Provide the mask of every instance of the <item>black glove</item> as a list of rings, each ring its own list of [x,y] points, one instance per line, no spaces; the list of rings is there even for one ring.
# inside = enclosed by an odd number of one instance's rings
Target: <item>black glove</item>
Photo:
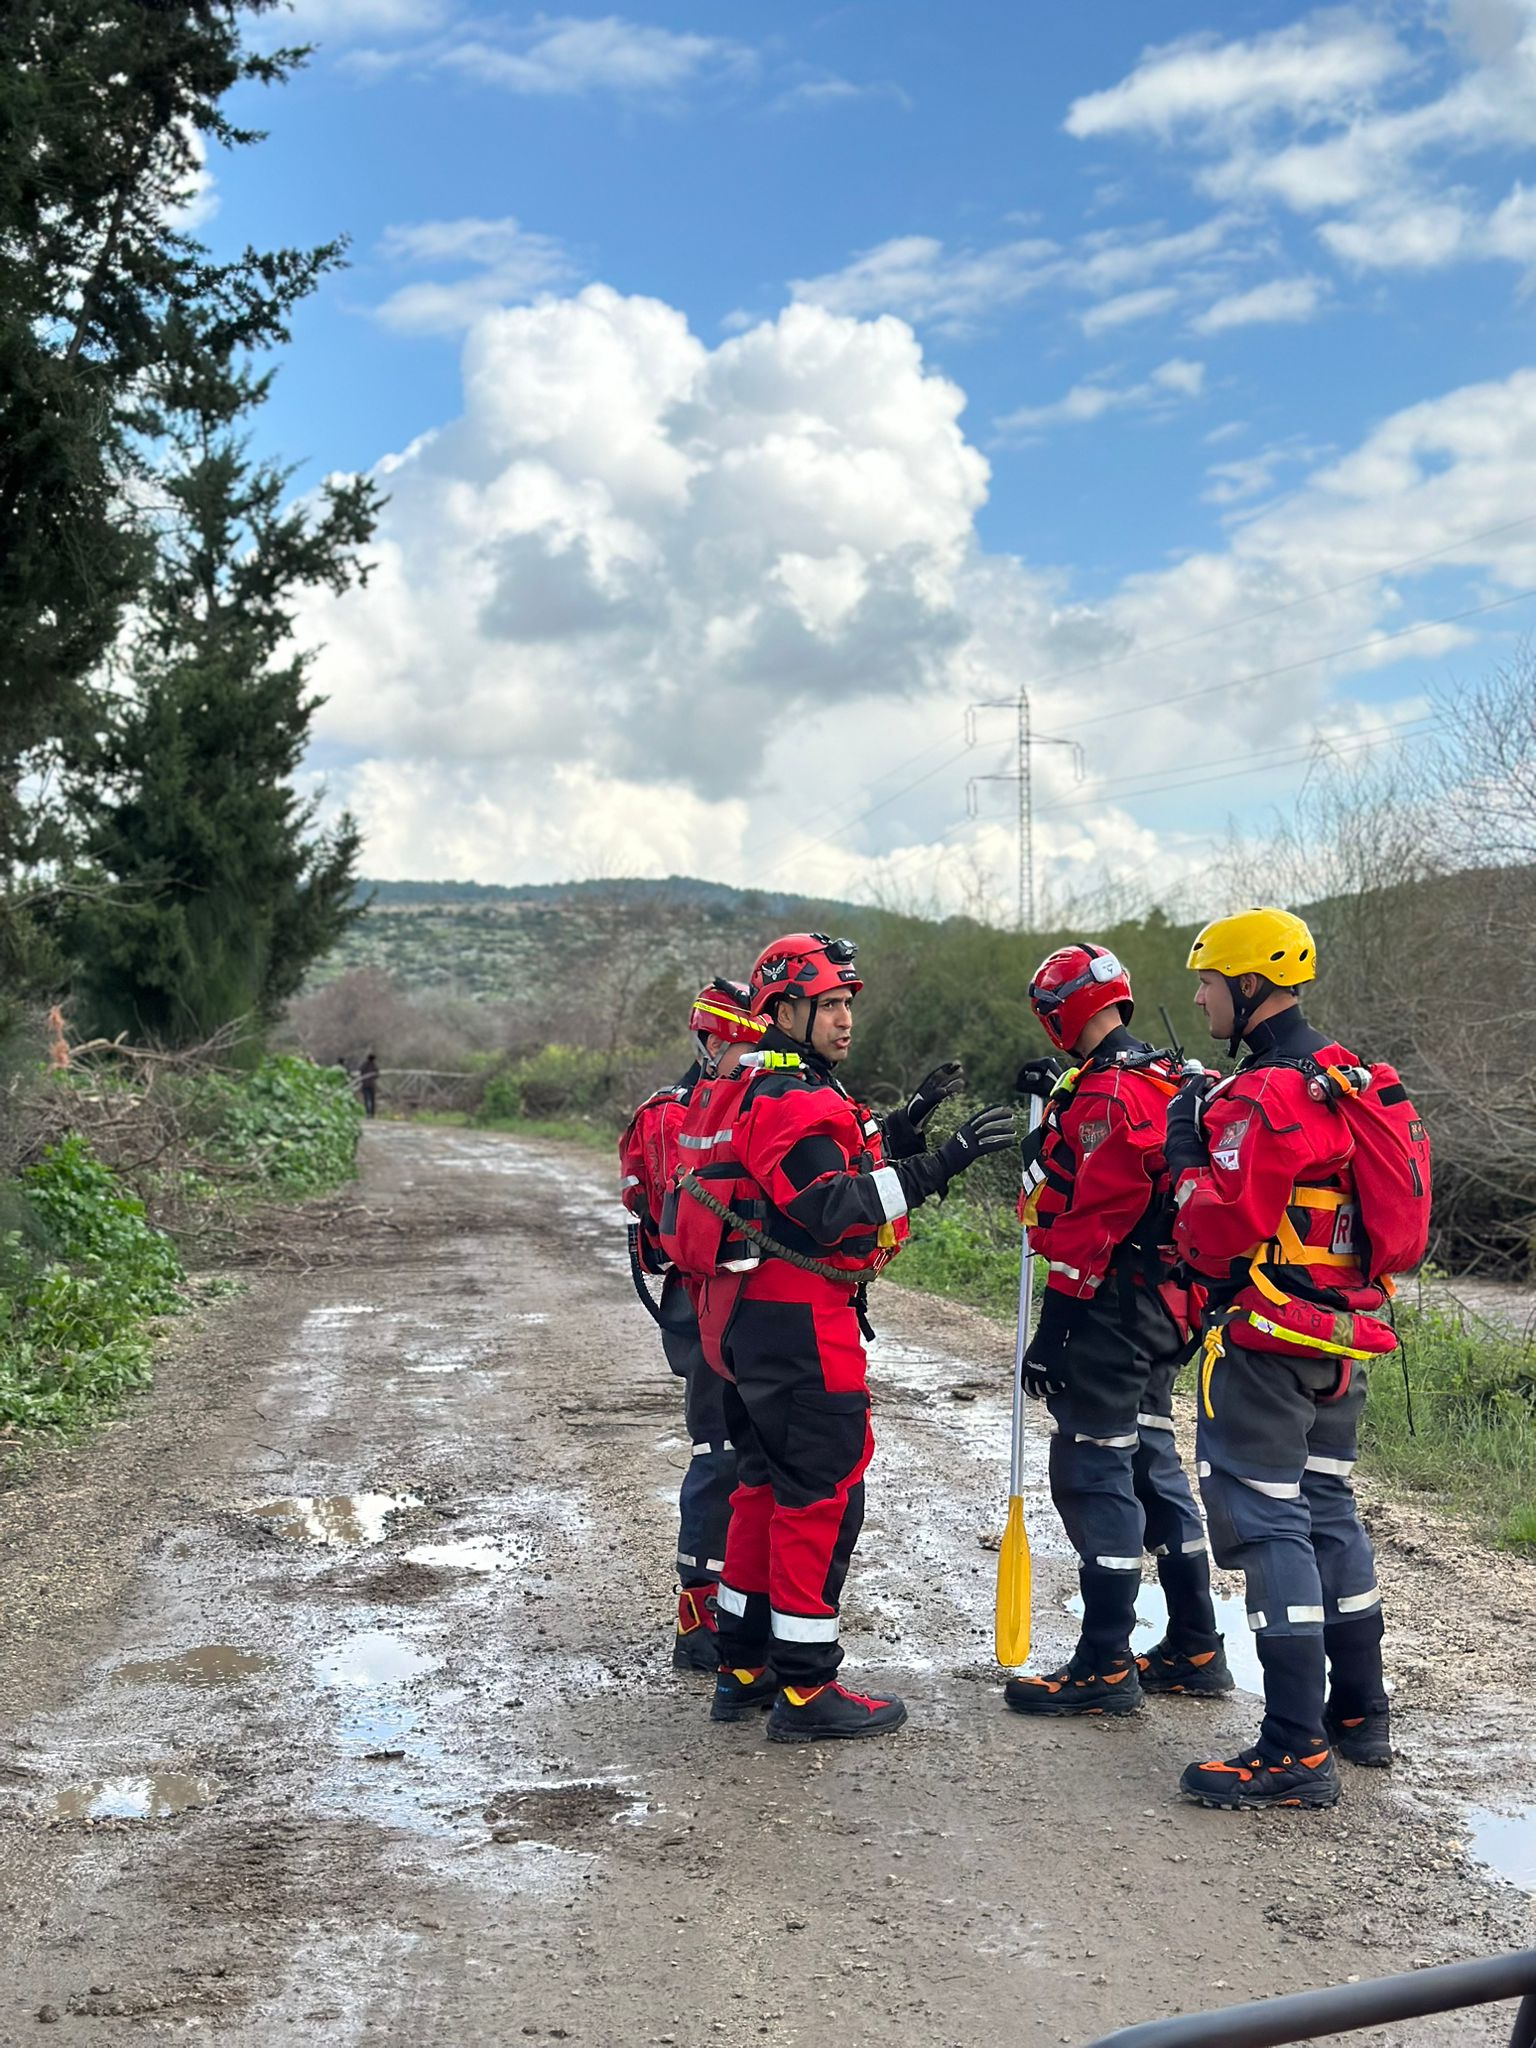
[[[1188,1170],[1205,1166],[1208,1162],[1208,1146],[1203,1127],[1203,1108],[1205,1099],[1213,1084],[1210,1075],[1203,1071],[1188,1077],[1168,1105],[1165,1141],[1165,1154],[1170,1180],[1176,1182],[1181,1174]]]
[[[961,1091],[966,1080],[961,1062],[947,1061],[936,1067],[920,1084],[905,1108],[905,1115],[914,1130],[920,1130],[937,1107],[943,1102]]]
[[[1088,1302],[1048,1288],[1043,1296],[1038,1324],[1025,1353],[1021,1378],[1025,1393],[1032,1399],[1044,1399],[1047,1393],[1065,1393],[1069,1383],[1069,1357],[1072,1335],[1085,1319],[1089,1306]]]
[[[1009,1105],[993,1105],[983,1110],[964,1124],[938,1147],[935,1157],[950,1180],[967,1170],[981,1157],[1012,1149],[1017,1142],[1014,1112]]]
[[[1052,1055],[1027,1060],[1019,1069],[1014,1083],[1017,1094],[1047,1100],[1068,1068],[1063,1061]]]

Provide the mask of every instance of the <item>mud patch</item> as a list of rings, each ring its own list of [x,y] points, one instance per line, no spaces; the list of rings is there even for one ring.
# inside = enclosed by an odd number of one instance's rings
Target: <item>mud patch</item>
[[[493,1796],[483,1812],[494,1842],[558,1844],[577,1840],[589,1840],[593,1834],[627,1820],[642,1819],[648,1809],[643,1801],[612,1785],[587,1780],[564,1784],[503,1791]]]
[[[423,1504],[416,1494],[360,1493],[340,1496],[304,1496],[279,1499],[248,1510],[252,1518],[285,1541],[331,1548],[370,1546],[385,1541],[391,1517]]]
[[[115,1667],[110,1676],[114,1682],[212,1687],[236,1683],[273,1666],[274,1660],[223,1643],[200,1646],[153,1660],[128,1662]]]
[[[88,1822],[107,1820],[162,1820],[215,1801],[219,1789],[212,1780],[169,1771],[115,1777],[68,1786],[58,1792],[53,1802],[52,1817],[59,1821]]]
[[[353,1602],[368,1604],[414,1604],[439,1598],[460,1583],[455,1574],[407,1559],[392,1562],[356,1580],[341,1573],[320,1582],[316,1589]]]

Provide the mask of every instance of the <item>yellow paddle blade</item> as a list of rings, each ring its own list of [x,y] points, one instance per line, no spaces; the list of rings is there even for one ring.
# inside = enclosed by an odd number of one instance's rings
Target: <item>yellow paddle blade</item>
[[[995,1621],[995,1645],[997,1660],[1004,1667],[1020,1666],[1028,1660],[1031,1644],[1031,1559],[1024,1519],[1022,1498],[1014,1495],[1011,1499],[999,1557]]]

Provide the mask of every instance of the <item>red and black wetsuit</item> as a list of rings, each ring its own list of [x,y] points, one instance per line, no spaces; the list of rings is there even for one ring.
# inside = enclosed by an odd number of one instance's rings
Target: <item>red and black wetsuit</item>
[[[658,1091],[638,1107],[620,1142],[621,1198],[636,1223],[639,1261],[644,1272],[664,1275],[658,1312],[663,1348],[670,1370],[684,1382],[686,1426],[691,1454],[679,1494],[678,1574],[684,1597],[680,1605],[680,1630],[686,1636],[701,1628],[713,1632],[713,1594],[723,1565],[731,1496],[737,1481],[736,1457],[724,1413],[723,1384],[706,1360],[699,1335],[695,1285],[668,1262],[657,1235],[657,1221],[677,1157],[676,1138],[701,1072],[696,1063],[672,1087]]]
[[[1199,1476],[1217,1562],[1246,1574],[1248,1608],[1266,1675],[1265,1743],[1297,1755],[1324,1739],[1325,1653],[1333,1666],[1333,1707],[1349,1717],[1385,1706],[1380,1650],[1382,1622],[1373,1553],[1359,1518],[1350,1481],[1366,1392],[1363,1359],[1392,1348],[1396,1339],[1377,1313],[1385,1298],[1356,1264],[1352,1141],[1340,1114],[1311,1092],[1299,1059],[1327,1067],[1356,1065],[1355,1056],[1315,1030],[1294,1006],[1249,1030],[1243,1065],[1207,1099],[1202,1119],[1208,1159],[1177,1174],[1175,1240],[1182,1258],[1211,1285],[1197,1399]]]
[[[838,1601],[863,1515],[864,1475],[874,1449],[858,1293],[865,1278],[891,1258],[907,1234],[908,1208],[948,1186],[948,1171],[926,1153],[888,1159],[879,1121],[845,1092],[828,1066],[777,1030],[768,1031],[761,1052],[799,1058],[795,1065],[749,1071],[735,1099],[719,1096],[734,1156],[760,1195],[757,1219],[775,1242],[836,1270],[835,1278],[769,1255],[743,1273],[720,1274],[705,1282],[700,1312],[727,1371],[726,1415],[737,1450],[739,1475],[718,1598],[722,1659],[749,1669],[770,1663],[782,1682],[811,1688],[831,1678],[840,1663]],[[902,1129],[902,1147],[922,1138]]]
[[[1128,1651],[1144,1549],[1154,1553],[1169,1607],[1168,1644],[1183,1654],[1203,1653],[1216,1643],[1205,1530],[1176,1450],[1171,1389],[1187,1346],[1187,1297],[1174,1286],[1167,1242],[1167,1177],[1163,1148],[1167,1105],[1177,1083],[1168,1064],[1122,1026],[1112,1031],[1083,1063],[1072,1086],[1051,1096],[1042,1124],[1038,1163],[1026,1166],[1023,1213],[1033,1248],[1049,1266],[1041,1329],[1060,1325],[1065,1388],[1046,1397],[1054,1426],[1050,1452],[1051,1493],[1079,1559],[1084,1606],[1083,1643],[1100,1660]]]

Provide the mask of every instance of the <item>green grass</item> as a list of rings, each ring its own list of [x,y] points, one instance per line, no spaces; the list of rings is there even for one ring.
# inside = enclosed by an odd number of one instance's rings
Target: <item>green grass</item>
[[[1020,1245],[1018,1226],[1007,1208],[1000,1204],[978,1205],[953,1195],[944,1202],[928,1204],[912,1213],[910,1237],[888,1272],[889,1278],[907,1287],[964,1302],[1006,1321],[1017,1319]],[[1037,1262],[1036,1287],[1044,1283]]]
[[[1453,1310],[1421,1307],[1401,1309],[1398,1316],[1412,1404],[1398,1357],[1373,1366],[1362,1444],[1362,1467],[1398,1489],[1430,1494],[1454,1510],[1468,1514],[1505,1546],[1536,1551],[1536,1347],[1471,1319],[1465,1327]]]

